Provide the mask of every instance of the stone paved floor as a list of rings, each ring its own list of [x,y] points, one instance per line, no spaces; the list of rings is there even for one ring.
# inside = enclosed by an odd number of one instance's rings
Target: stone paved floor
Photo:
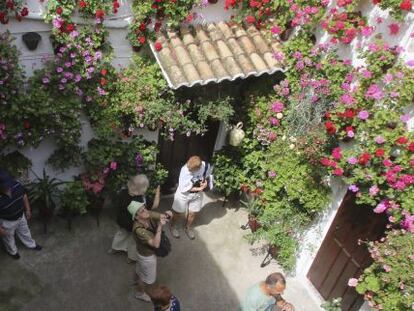
[[[109,255],[107,252],[116,228],[112,210],[104,210],[99,229],[92,216],[84,216],[74,219],[72,232],[68,232],[65,220],[58,217],[52,220],[48,234],[44,236],[40,223],[35,219],[31,222],[32,234],[45,249],[40,252],[34,252],[20,247],[21,260],[16,261],[10,258],[0,249],[0,310],[5,311],[21,310],[26,311],[62,311],[71,310],[90,311],[133,310],[146,311],[152,310],[151,306],[133,299],[132,280],[134,265],[127,265],[124,254]],[[275,262],[264,268],[259,268],[264,254],[256,254],[258,249],[248,244],[243,237],[247,232],[240,230],[240,225],[244,224],[247,216],[245,211],[231,208],[223,208],[221,202],[205,198],[206,205],[196,224],[197,239],[191,242],[184,234],[179,240],[172,240],[173,250],[169,256],[159,260],[158,273],[158,282],[169,286],[175,295],[180,298],[183,311],[226,311],[235,310],[245,291],[250,285],[263,279],[271,272],[281,271]],[[284,297],[295,305],[296,310],[316,311],[320,309],[299,281],[288,277],[288,284]],[[171,199],[164,199],[161,206],[165,208],[171,205]]]

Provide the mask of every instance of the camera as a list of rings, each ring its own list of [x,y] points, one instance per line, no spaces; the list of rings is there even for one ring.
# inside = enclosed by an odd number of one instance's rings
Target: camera
[[[200,187],[203,180],[204,179],[196,178],[192,178],[191,181],[193,185],[193,187]]]
[[[170,220],[171,219],[171,215],[167,214],[165,214],[167,220]]]

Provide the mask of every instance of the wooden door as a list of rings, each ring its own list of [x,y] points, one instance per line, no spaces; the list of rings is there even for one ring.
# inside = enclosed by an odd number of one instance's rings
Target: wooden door
[[[307,276],[322,296],[326,300],[338,297],[342,297],[342,311],[351,311],[358,310],[363,302],[362,296],[357,293],[354,288],[347,285],[349,279],[353,277],[359,277],[363,270],[370,265],[372,261],[368,251],[366,245],[358,245],[358,240],[376,240],[383,235],[385,229],[386,221],[385,216],[372,213],[372,207],[366,206],[356,205],[354,194],[348,193],[344,199],[332,224],[323,242],[309,271]]]
[[[185,135],[175,135],[174,140],[172,141],[167,139],[160,135],[159,140],[160,153],[159,155],[158,162],[164,165],[168,169],[169,173],[166,183],[162,186],[162,193],[172,193],[176,188],[181,167],[184,165],[190,156],[195,155],[201,156],[202,160],[210,162],[214,151],[214,147],[219,127],[219,122],[210,122],[208,128],[208,132],[203,135],[196,135],[192,134],[189,138]]]

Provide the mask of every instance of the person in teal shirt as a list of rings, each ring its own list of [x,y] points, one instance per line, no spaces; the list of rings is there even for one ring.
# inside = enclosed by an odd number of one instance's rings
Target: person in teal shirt
[[[248,289],[246,293],[245,297],[240,307],[240,311],[261,311],[274,310],[275,305],[277,302],[284,301],[281,295],[284,291],[286,286],[286,282],[284,276],[280,273],[272,273],[267,277],[265,281],[257,283]]]

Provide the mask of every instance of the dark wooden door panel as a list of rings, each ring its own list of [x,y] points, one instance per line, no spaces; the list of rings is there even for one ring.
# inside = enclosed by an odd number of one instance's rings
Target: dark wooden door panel
[[[358,277],[361,273],[372,261],[365,245],[359,245],[358,240],[376,240],[382,235],[385,229],[386,219],[381,215],[377,215],[372,212],[372,208],[367,206],[357,206],[355,203],[355,198],[352,193],[348,193],[344,199],[330,228],[315,258],[307,275],[309,279],[320,293],[324,299],[330,299],[338,297],[343,297],[342,308],[343,311],[352,311],[357,310],[362,304],[363,300],[361,296],[356,293],[355,289],[351,288],[347,285],[349,279],[353,277]]]

